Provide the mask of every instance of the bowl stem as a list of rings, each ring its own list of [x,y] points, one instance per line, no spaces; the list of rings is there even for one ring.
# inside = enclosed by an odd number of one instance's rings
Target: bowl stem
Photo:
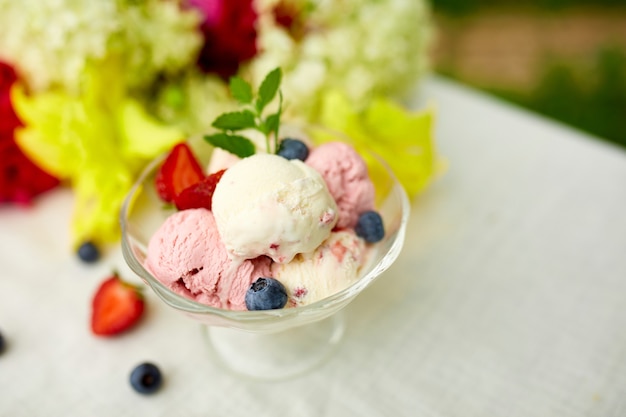
[[[220,365],[237,374],[259,380],[278,380],[290,378],[304,373],[319,365],[330,356],[342,339],[345,329],[345,315],[340,311],[325,319],[286,330],[272,333],[256,333],[223,327],[209,326],[202,326],[212,354]]]

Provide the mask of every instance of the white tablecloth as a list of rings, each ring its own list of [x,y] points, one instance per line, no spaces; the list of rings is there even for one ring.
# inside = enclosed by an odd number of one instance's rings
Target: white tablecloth
[[[68,231],[73,196],[67,190],[54,191],[38,201],[33,209],[0,208],[0,328],[10,345],[0,359],[0,416],[343,416],[585,416],[626,417],[626,153],[437,77],[425,81],[413,106],[431,102],[438,106],[437,142],[449,165],[448,172],[425,193],[414,200],[406,245],[396,264],[347,308],[348,329],[340,348],[319,369],[290,381],[265,383],[244,380],[223,370],[207,356],[198,325],[160,303],[152,292],[147,292],[148,311],[143,323],[132,332],[109,341],[92,336],[88,327],[91,295],[102,279],[115,267],[128,280],[140,282],[125,265],[118,247],[95,266],[82,265],[70,251]],[[147,359],[158,363],[166,382],[155,396],[140,396],[129,387],[128,375],[133,366]]]

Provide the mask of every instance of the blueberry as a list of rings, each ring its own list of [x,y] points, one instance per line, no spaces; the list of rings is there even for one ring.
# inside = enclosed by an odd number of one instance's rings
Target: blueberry
[[[286,290],[282,283],[272,278],[258,278],[251,286],[246,293],[245,298],[246,306],[248,310],[266,310],[283,308],[286,304],[288,299]]]
[[[161,385],[162,381],[162,376],[158,367],[150,362],[144,362],[134,368],[130,375],[130,382],[132,387],[138,392],[144,394],[151,394],[157,391]]]
[[[1,355],[4,351],[6,347],[6,343],[4,337],[2,333],[0,333],[0,353]]]
[[[81,244],[77,251],[78,257],[84,262],[89,263],[93,263],[97,261],[100,257],[100,253],[98,247],[92,242],[88,241]]]
[[[297,139],[285,138],[280,143],[279,148],[277,154],[289,160],[297,159],[302,161],[306,160],[309,154],[309,150],[305,143]]]
[[[383,239],[385,233],[384,230],[383,221],[380,215],[375,211],[367,211],[360,214],[355,229],[356,234],[367,242],[374,243]]]

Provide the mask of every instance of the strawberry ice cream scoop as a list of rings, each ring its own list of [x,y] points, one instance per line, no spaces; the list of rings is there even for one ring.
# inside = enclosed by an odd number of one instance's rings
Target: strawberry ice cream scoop
[[[337,207],[323,179],[317,171],[298,160],[288,160],[280,156],[269,154],[255,154],[238,162],[227,169],[217,185],[213,195],[212,208],[219,233],[231,259],[252,259],[264,254],[278,263],[290,262],[296,254],[312,252],[329,236],[337,220]]]
[[[220,240],[213,214],[207,209],[200,208],[179,211],[169,216],[149,241],[148,250],[145,266],[157,279],[174,292],[210,306],[235,310],[245,310],[245,292],[258,277],[271,277],[270,258],[264,257],[235,263],[230,259],[224,246]]]
[[[350,145],[342,142],[329,142],[313,149],[306,160],[306,164],[319,172],[324,179],[330,192],[337,204],[339,212],[339,217],[336,228],[353,228],[356,224],[360,214],[374,208],[375,188],[370,179],[365,161],[361,157]]]
[[[352,230],[348,229],[335,232],[312,253],[297,255],[289,264],[273,264],[272,268],[274,277],[282,283],[287,291],[288,299],[287,307],[295,307],[307,305],[332,295],[346,288],[357,280],[360,268],[365,262],[367,251],[364,241],[355,235]]]

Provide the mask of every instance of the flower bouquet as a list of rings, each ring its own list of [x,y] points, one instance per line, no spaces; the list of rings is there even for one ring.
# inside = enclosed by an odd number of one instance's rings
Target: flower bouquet
[[[393,162],[393,170],[411,197],[424,188],[439,168],[431,133],[433,114],[431,109],[409,112],[399,102],[428,69],[427,51],[432,31],[427,2],[419,0],[113,0],[97,2],[0,0],[0,24],[3,30],[0,36],[0,202],[28,204],[39,194],[61,184],[71,187],[76,197],[72,225],[73,244],[77,246],[87,241],[102,245],[119,240],[118,212],[124,199],[144,164],[176,143],[211,131],[215,116],[237,106],[230,93],[229,80],[235,75],[257,85],[271,68],[282,67],[284,96],[290,99],[282,104],[283,119],[323,125],[346,134],[357,148],[368,148]]]

